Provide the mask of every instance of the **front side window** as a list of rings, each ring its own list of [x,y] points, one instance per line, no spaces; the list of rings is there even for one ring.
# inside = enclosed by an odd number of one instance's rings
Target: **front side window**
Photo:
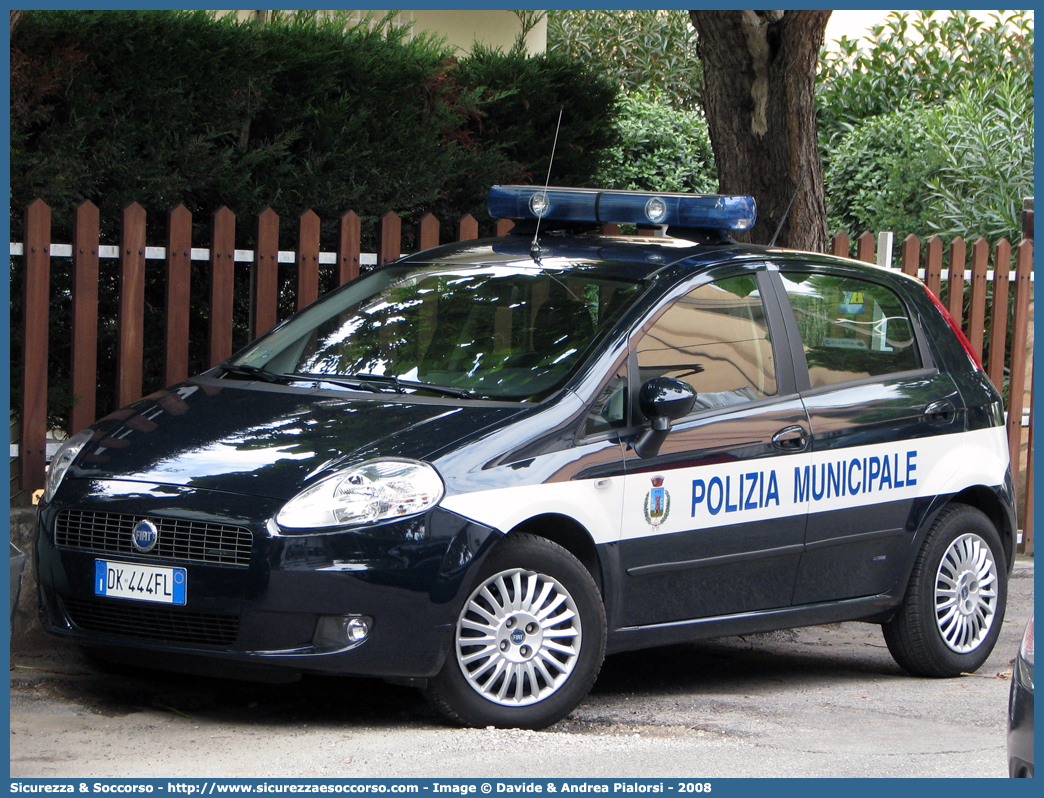
[[[318,378],[361,386],[366,390],[396,390],[401,392],[456,391],[462,396],[525,401],[540,399],[559,387],[641,290],[641,283],[602,278],[584,271],[478,266],[452,269],[397,267],[381,270],[324,300],[250,348],[234,365],[264,369],[268,375],[288,380]]]
[[[879,284],[849,277],[818,273],[793,273],[781,275],[795,315],[805,354],[812,388],[919,369],[922,365],[911,320],[902,301],[891,289]]]
[[[696,407],[705,409],[732,405],[776,395],[777,389],[775,361],[763,304],[755,275],[743,275],[702,285],[676,301],[659,318],[637,344],[637,357],[641,382],[662,375],[688,382],[697,392]]]

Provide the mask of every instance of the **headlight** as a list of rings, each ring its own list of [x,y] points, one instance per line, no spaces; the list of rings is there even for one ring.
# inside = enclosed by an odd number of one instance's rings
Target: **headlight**
[[[88,429],[80,432],[68,439],[60,448],[51,460],[47,473],[45,486],[44,501],[49,503],[76,457],[93,436],[93,431]]]
[[[309,530],[340,526],[370,524],[379,521],[417,515],[437,505],[445,492],[441,478],[431,465],[415,461],[386,459],[370,461],[343,471],[312,486],[289,501],[278,513],[275,520],[280,527],[290,530]]]

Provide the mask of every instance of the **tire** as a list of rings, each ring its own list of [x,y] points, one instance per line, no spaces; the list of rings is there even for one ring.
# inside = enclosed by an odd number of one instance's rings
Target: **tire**
[[[599,591],[588,570],[564,548],[543,538],[527,534],[511,534],[496,545],[481,568],[455,626],[452,646],[442,670],[425,688],[428,699],[447,719],[464,726],[536,729],[546,728],[568,714],[588,693],[596,679],[604,657],[606,634],[605,612]]]
[[[982,512],[968,505],[954,504],[943,509],[932,525],[915,563],[903,602],[895,618],[883,625],[884,637],[894,659],[903,669],[914,675],[932,677],[951,677],[976,671],[990,655],[1001,629],[1006,605],[1007,571],[999,535],[993,524]]]

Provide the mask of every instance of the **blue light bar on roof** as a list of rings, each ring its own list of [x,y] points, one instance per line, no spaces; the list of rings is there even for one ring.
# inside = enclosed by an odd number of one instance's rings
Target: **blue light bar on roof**
[[[542,220],[648,225],[658,225],[738,231],[749,230],[756,220],[756,205],[753,198],[745,196],[707,195],[567,188],[543,188],[536,186],[493,186],[488,193],[488,209],[491,217],[521,220]]]

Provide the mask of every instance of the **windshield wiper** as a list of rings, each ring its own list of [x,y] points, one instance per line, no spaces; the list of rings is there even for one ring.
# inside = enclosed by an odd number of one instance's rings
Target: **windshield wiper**
[[[297,381],[313,381],[322,382],[346,388],[374,393],[380,390],[377,386],[368,383],[364,381],[358,380],[353,376],[339,375],[332,375],[316,373],[298,373],[296,372],[286,376],[288,380]]]
[[[219,365],[219,369],[224,373],[248,377],[260,380],[265,382],[279,384],[285,384],[289,381],[286,375],[277,374],[268,370],[263,367],[259,367],[246,364],[230,364],[227,363]]]
[[[430,384],[422,382],[402,379],[396,376],[378,375],[363,373],[349,375],[349,379],[356,379],[371,383],[390,386],[398,393],[404,393],[408,390],[422,390],[444,396],[468,399],[473,398],[473,394],[467,390]]]
[[[407,381],[394,377],[367,374],[347,375],[312,373],[277,374],[264,368],[247,364],[222,364],[218,367],[225,373],[248,377],[275,384],[288,384],[292,382],[313,381],[322,382],[346,388],[374,393],[381,391],[383,386],[389,386],[399,393],[406,393],[408,389],[422,389],[445,395],[461,398],[470,398],[468,391],[429,385],[425,383]]]

